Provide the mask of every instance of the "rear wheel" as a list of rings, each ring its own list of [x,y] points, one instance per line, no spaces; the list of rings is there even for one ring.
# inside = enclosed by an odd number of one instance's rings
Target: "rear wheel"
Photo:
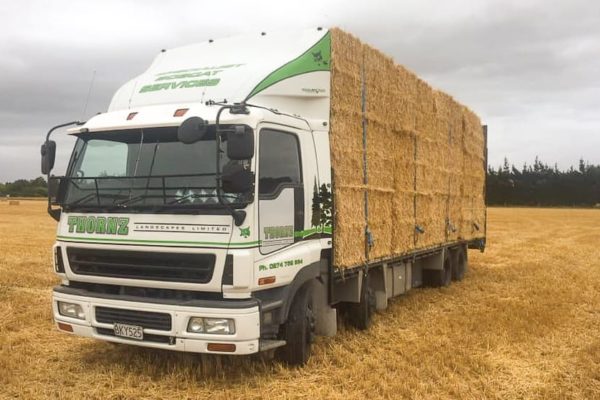
[[[277,356],[280,360],[285,362],[290,365],[303,365],[308,361],[311,351],[311,347],[315,334],[315,321],[313,303],[313,290],[311,284],[308,284],[299,290],[294,299],[290,309],[287,322],[284,324],[281,336],[286,342],[285,346],[279,349]]]
[[[464,246],[460,246],[460,247],[456,249],[453,253],[453,271],[452,278],[457,281],[462,280],[467,269],[467,252]]]
[[[435,287],[446,287],[450,285],[452,279],[453,269],[453,262],[452,258],[449,253],[449,251],[445,251],[444,261],[443,265],[443,269],[437,270],[424,270],[423,272],[426,278],[426,282],[428,286]]]
[[[367,330],[371,323],[371,319],[375,309],[376,302],[375,293],[369,286],[367,277],[364,277],[362,283],[360,303],[349,303],[347,307],[348,319],[351,325],[360,330]]]

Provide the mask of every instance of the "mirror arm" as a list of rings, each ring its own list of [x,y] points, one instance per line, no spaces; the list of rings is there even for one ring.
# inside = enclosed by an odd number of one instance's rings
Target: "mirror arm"
[[[76,125],[82,125],[86,122],[77,121],[73,121],[57,125],[51,128],[46,135],[45,142],[47,143],[52,133],[56,130],[67,126]],[[57,221],[59,221],[61,213],[61,209],[52,209],[51,203],[50,194],[48,189],[47,201],[48,199],[47,211],[50,216]],[[50,172],[49,170],[46,177],[47,179],[47,185],[49,189],[50,179]]]
[[[221,193],[222,179],[220,160],[221,146],[220,117],[222,112],[226,109],[231,109],[235,106],[229,105],[223,105],[217,113],[215,124],[216,138],[215,137],[216,149],[216,191],[218,202],[229,211],[233,218],[236,226],[240,226],[244,221],[246,216],[246,212],[242,210],[234,210],[229,204],[225,203]]]
[[[57,129],[68,126],[73,125],[82,125],[86,122],[76,121],[71,121],[71,122],[60,124],[53,127],[49,130],[46,136],[45,140],[46,142],[48,141],[51,134]]]

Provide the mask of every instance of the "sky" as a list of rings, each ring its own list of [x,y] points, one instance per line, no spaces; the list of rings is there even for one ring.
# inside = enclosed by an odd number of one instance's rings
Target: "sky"
[[[62,122],[88,118],[107,109],[113,93],[123,84],[146,69],[160,50],[243,33],[338,26],[388,54],[437,88],[449,93],[475,111],[489,127],[489,163],[498,166],[505,157],[519,167],[539,156],[542,161],[563,168],[578,164],[580,158],[600,165],[600,2],[593,0],[451,0],[383,1],[379,0],[225,1],[174,1],[160,0],[46,1],[20,0],[0,3],[0,173],[0,182],[40,176],[39,148],[48,129]],[[64,135],[55,135],[58,139],[57,175],[66,162],[73,142]]]

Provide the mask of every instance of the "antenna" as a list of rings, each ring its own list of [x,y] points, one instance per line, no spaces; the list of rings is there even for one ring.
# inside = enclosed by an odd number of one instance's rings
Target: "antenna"
[[[92,76],[92,77],[87,95],[87,96],[82,114],[81,119],[81,120],[85,120],[85,116],[90,98],[91,96],[93,86],[95,79],[96,74],[96,70],[94,70]]]

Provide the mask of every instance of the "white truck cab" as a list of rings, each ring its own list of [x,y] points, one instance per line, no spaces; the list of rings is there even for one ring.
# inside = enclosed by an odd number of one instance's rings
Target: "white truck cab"
[[[118,89],[108,110],[69,130],[77,139],[65,178],[50,177],[53,207],[48,211],[59,220],[54,250],[56,271],[63,283],[54,289],[53,306],[57,328],[83,336],[150,347],[194,352],[248,354],[285,345],[287,336],[282,331],[294,298],[301,288],[321,275],[323,254],[331,248],[331,185],[328,136],[329,100],[329,39],[327,31],[314,30],[292,35],[241,37],[214,41],[161,52],[148,71]],[[54,153],[53,142],[47,140],[42,153]],[[44,157],[48,174],[54,161]],[[335,325],[335,310],[329,309],[329,318]],[[299,359],[294,348],[288,361]],[[325,287],[320,280],[322,296],[325,307]]]

